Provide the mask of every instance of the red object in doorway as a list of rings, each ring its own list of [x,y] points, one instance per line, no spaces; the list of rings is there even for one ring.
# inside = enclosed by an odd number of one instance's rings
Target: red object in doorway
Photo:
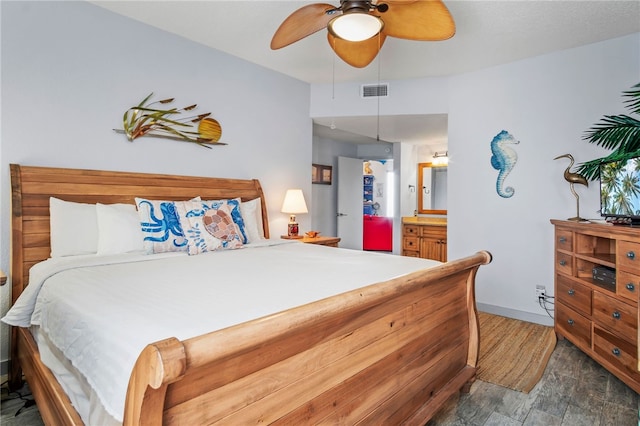
[[[363,250],[380,251],[392,251],[392,235],[393,219],[389,217],[384,217],[368,215],[364,215],[363,220]]]

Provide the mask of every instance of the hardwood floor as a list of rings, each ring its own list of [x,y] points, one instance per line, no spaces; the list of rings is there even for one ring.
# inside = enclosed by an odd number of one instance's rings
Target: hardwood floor
[[[426,426],[460,426],[464,425],[493,426],[529,425],[536,426],[634,426],[639,424],[638,419],[640,396],[633,391],[568,342],[559,341],[541,380],[530,393],[526,394],[481,381],[474,383],[470,393],[454,397]],[[23,408],[26,399],[30,399],[28,385],[22,388],[20,394],[9,393],[3,384],[0,424],[5,425],[39,426],[43,424],[35,406]]]

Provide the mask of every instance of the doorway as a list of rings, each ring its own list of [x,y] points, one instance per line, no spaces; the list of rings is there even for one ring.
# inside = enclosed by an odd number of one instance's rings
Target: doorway
[[[395,186],[393,168],[393,160],[367,160],[343,157],[339,157],[337,227],[338,235],[341,239],[341,247],[362,250],[391,252],[393,245],[393,230],[394,192]]]

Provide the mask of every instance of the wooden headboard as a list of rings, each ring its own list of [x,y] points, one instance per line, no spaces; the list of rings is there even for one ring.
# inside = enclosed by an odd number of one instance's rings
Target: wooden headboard
[[[265,200],[259,180],[253,180],[182,176],[125,172],[23,166],[16,164],[10,164],[12,195],[12,230],[11,253],[12,301],[14,302],[28,283],[29,267],[50,257],[49,218],[49,198],[53,197],[72,202],[113,204],[117,203],[135,203],[135,196],[151,199],[186,200],[200,195],[203,199],[241,198],[245,202],[259,197],[262,201],[262,214],[265,237],[269,237],[268,220]]]

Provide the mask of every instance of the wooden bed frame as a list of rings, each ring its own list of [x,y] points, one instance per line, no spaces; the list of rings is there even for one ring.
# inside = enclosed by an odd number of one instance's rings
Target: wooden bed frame
[[[290,310],[182,341],[172,338],[149,344],[140,355],[130,377],[124,416],[125,425],[194,424],[317,424],[425,424],[449,397],[461,390],[467,391],[474,380],[479,347],[479,334],[474,292],[475,275],[479,266],[491,262],[490,253],[483,251],[472,256],[295,308]],[[88,203],[133,203],[134,197],[180,200],[199,195],[207,199],[242,197],[244,201],[261,197],[265,233],[268,238],[267,212],[261,187],[257,180],[226,179],[20,166],[12,163],[12,242],[11,278],[14,302],[27,284],[29,267],[49,257],[49,197]],[[28,329],[12,328],[10,383],[15,388],[21,384],[23,371],[46,424],[57,425],[82,424],[81,419],[51,372],[40,360],[38,349]]]

